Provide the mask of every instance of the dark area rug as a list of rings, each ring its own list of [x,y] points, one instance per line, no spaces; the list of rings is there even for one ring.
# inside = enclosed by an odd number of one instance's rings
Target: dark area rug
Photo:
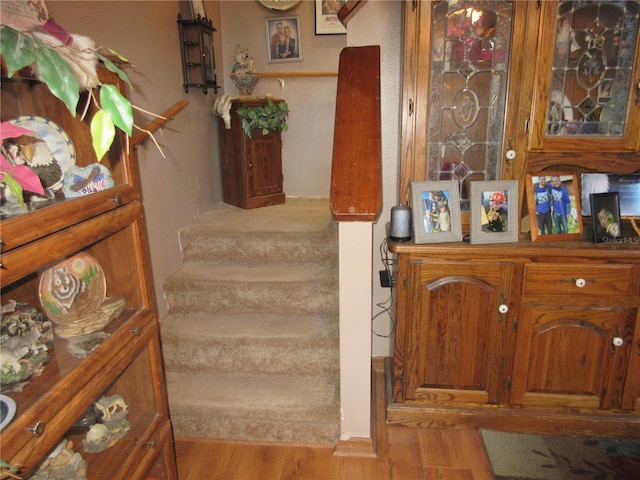
[[[554,436],[501,432],[490,430],[480,430],[481,434],[496,480],[560,480],[579,479],[634,480],[640,479],[640,440],[601,439],[567,436]]]

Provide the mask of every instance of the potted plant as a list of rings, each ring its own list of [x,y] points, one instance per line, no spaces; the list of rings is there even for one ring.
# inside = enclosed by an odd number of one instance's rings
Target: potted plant
[[[236,112],[242,117],[242,126],[243,130],[248,137],[252,139],[252,131],[260,129],[263,135],[267,135],[271,131],[278,132],[287,131],[288,106],[286,102],[272,102],[270,99],[267,103],[261,106],[255,106],[239,107]]]

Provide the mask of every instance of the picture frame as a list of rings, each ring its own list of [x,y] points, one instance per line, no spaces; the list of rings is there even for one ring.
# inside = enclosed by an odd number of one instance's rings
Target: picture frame
[[[518,241],[519,225],[518,180],[509,180],[507,181],[474,181],[470,183],[471,191],[470,199],[471,203],[470,244],[506,243]]]
[[[315,35],[327,35],[346,34],[346,29],[338,17],[338,13],[343,6],[347,3],[346,0],[314,0],[315,24]]]
[[[412,192],[412,205],[414,240],[415,244],[428,243],[437,243],[461,241],[462,235],[460,211],[459,186],[458,181],[429,181],[425,182],[412,182],[411,186]]]
[[[596,193],[590,195],[591,213],[592,211],[591,221],[593,233],[593,239],[594,243],[615,243],[615,240],[621,238],[621,222],[619,192],[608,192],[606,193]]]
[[[538,174],[526,174],[527,205],[529,213],[531,234],[531,241],[549,241],[581,239],[583,235],[583,231],[581,211],[581,202],[577,174],[562,172],[542,172]],[[559,185],[554,187],[553,183]]]
[[[273,17],[265,19],[266,42],[267,48],[267,59],[268,63],[278,63],[299,62],[303,60],[302,53],[300,20],[299,16],[289,16],[287,17]]]
[[[640,217],[640,174],[586,173],[582,173],[580,179],[582,210],[582,216],[591,216],[590,194],[595,193],[600,193],[617,192],[619,196],[620,213],[621,217]]]

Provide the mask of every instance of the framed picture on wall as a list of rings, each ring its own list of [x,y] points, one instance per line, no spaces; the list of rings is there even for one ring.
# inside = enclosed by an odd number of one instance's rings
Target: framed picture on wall
[[[290,17],[283,17],[269,18],[265,19],[267,54],[268,63],[274,63],[297,62],[302,61],[301,33],[299,16],[292,16]]]
[[[345,4],[347,0],[314,0],[315,14],[315,35],[322,35],[346,34],[346,29],[338,17],[338,13]]]
[[[471,182],[471,216],[470,243],[475,244],[517,242],[518,238],[519,224],[518,181],[513,180],[509,181],[477,181]]]
[[[459,193],[459,185],[457,181],[433,181],[431,182],[412,182],[412,189],[414,236],[415,243],[436,243],[462,241]]]
[[[552,241],[570,239],[581,239],[583,234],[580,198],[577,175],[573,173],[551,172],[546,172],[535,175],[526,175],[527,202],[530,220],[531,236],[532,241]]]

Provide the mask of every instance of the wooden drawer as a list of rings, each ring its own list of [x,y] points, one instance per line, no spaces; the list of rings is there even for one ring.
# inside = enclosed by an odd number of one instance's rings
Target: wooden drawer
[[[523,294],[555,294],[607,296],[622,295],[632,293],[632,287],[633,265],[592,265],[576,264],[570,265],[543,264],[530,264],[525,266],[523,286]]]

